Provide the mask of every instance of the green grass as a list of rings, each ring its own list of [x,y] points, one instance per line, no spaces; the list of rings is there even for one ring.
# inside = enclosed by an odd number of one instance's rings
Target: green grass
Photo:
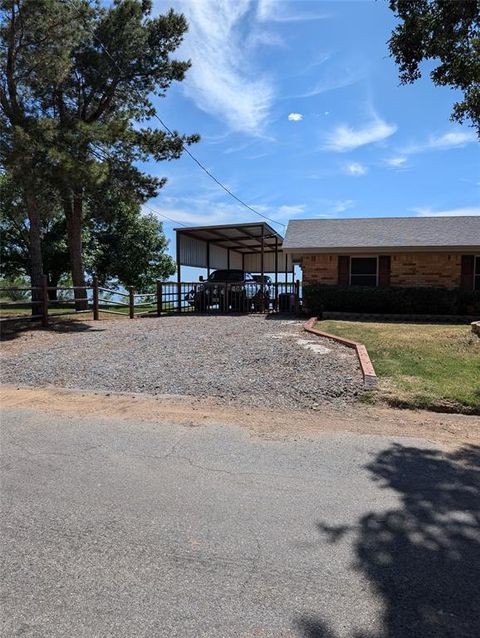
[[[472,333],[469,325],[436,325],[356,322],[325,320],[317,323],[318,329],[363,343],[366,347],[379,378],[379,388],[372,394],[366,394],[366,400],[382,400],[394,406],[480,414],[480,338]]]

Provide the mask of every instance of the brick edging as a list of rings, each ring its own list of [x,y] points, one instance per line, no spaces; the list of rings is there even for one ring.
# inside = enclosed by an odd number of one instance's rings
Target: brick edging
[[[317,321],[317,317],[313,317],[304,324],[304,330],[319,336],[333,340],[346,346],[355,349],[359,362],[363,377],[365,388],[372,388],[376,386],[378,382],[378,378],[376,374],[366,348],[363,344],[351,340],[318,330],[313,327]]]

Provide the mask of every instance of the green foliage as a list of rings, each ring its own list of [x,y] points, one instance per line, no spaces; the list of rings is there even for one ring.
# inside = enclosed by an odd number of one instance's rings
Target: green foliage
[[[50,262],[61,255],[62,273],[69,263],[76,285],[82,285],[84,272],[98,270],[97,257],[104,267],[103,277],[115,276],[139,284],[151,282],[154,272],[166,276],[172,272],[172,262],[164,255],[165,239],[160,225],[140,216],[140,204],[157,193],[167,180],[143,173],[138,164],[153,158],[157,161],[178,159],[186,146],[198,141],[199,135],[184,135],[150,126],[150,121],[156,112],[152,97],[163,98],[172,82],[183,80],[190,63],[171,56],[180,44],[187,27],[186,19],[172,10],[152,18],[150,0],[117,0],[107,8],[100,2],[90,3],[86,0],[0,0],[0,158],[14,180],[17,191],[28,204],[29,238],[23,237],[12,227],[14,216],[8,215],[8,264],[21,261],[25,271],[35,271],[37,281],[41,273],[40,234],[44,245],[44,269],[60,277],[59,268]],[[112,183],[124,199],[115,198],[117,207],[97,208],[98,191],[112,192]],[[17,256],[13,253],[27,246],[31,264],[25,266],[25,255]],[[43,210],[39,224],[38,208],[46,201],[56,213]],[[146,249],[141,253],[139,243],[142,232],[146,237]],[[69,258],[63,253],[65,233],[68,238]],[[112,243],[124,254],[123,261],[115,252]],[[101,235],[89,236],[95,229]],[[34,246],[36,259],[30,258]],[[22,209],[19,214],[23,222],[25,217]],[[145,267],[143,279],[139,267]],[[106,248],[111,233],[110,249]]]
[[[480,314],[480,291],[467,291],[459,289],[452,289],[421,287],[381,287],[337,286],[321,284],[304,285],[303,292],[304,305],[314,314],[321,315],[322,311],[392,314],[458,315],[475,315]]]
[[[191,63],[174,59],[170,56],[179,45],[187,28],[185,18],[171,10],[167,14],[151,18],[151,2],[135,0],[119,0],[109,7],[98,4],[92,6],[85,2],[76,2],[71,17],[79,26],[83,35],[71,49],[69,69],[46,97],[45,107],[52,116],[54,131],[54,143],[50,149],[53,178],[62,192],[98,185],[107,180],[114,170],[118,181],[121,177],[132,181],[150,197],[155,195],[165,180],[144,174],[134,167],[134,162],[145,161],[152,157],[157,161],[176,159],[180,157],[184,146],[198,141],[198,135],[183,136],[174,131],[172,133],[143,124],[156,113],[151,96],[163,97],[173,81],[182,81]]]
[[[18,276],[16,277],[10,276],[0,278],[0,288],[28,288],[30,284],[29,280],[23,276]],[[9,290],[0,292],[0,297],[13,301],[23,301],[30,298],[30,290]]]
[[[166,279],[176,271],[175,262],[166,252],[168,243],[163,231],[162,225],[154,215],[141,215],[139,208],[123,206],[117,210],[114,218],[107,222],[92,222],[92,240],[89,247],[92,255],[90,270],[97,273],[102,284],[114,285],[111,279],[117,279],[124,287],[131,286],[142,292],[154,291],[156,279]]]
[[[436,66],[429,74],[433,82],[440,86],[448,86],[463,92],[463,99],[454,104],[452,119],[461,122],[469,117],[480,136],[480,3],[474,0],[390,0],[390,8],[394,11],[400,22],[393,32],[389,43],[390,53],[398,65],[401,83],[411,83],[420,78],[422,73],[421,63],[426,60],[432,60]]]
[[[5,277],[30,274],[29,225],[26,209],[23,199],[21,186],[9,173],[0,174],[0,231],[2,238],[0,245],[0,273]],[[56,285],[61,275],[69,269],[69,258],[65,235],[65,221],[56,193],[51,189],[47,188],[37,193],[37,201],[41,210],[42,228],[43,257],[44,271],[51,285]]]
[[[166,252],[168,244],[161,223],[152,215],[144,217],[141,213],[141,205],[137,194],[115,182],[95,191],[87,193],[85,221],[83,232],[84,253],[86,273],[98,275],[102,283],[109,286],[121,285],[126,286],[133,285],[136,289],[147,292],[152,289],[157,278],[166,279],[176,271],[174,261]],[[28,220],[18,184],[8,174],[0,175],[0,230],[3,238],[0,245],[1,273],[4,277],[15,277],[29,274],[29,247]],[[65,220],[61,204],[52,192],[47,191],[39,201],[43,211],[42,229],[44,269],[50,285],[72,286],[69,274],[69,257],[66,241]]]

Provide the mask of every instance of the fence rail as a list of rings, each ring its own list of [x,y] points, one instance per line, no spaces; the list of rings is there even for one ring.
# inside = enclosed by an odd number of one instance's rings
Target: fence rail
[[[62,316],[92,313],[94,320],[98,320],[101,313],[116,315],[130,318],[179,313],[183,314],[200,312],[209,314],[230,313],[241,313],[298,312],[300,304],[300,283],[294,282],[260,285],[256,284],[220,283],[213,285],[200,282],[183,282],[157,281],[156,291],[145,293],[135,292],[131,286],[126,292],[110,289],[99,285],[98,279],[94,275],[91,286],[49,287],[45,276],[42,287],[0,287],[0,323],[18,321],[35,321],[40,320],[43,326],[48,326],[49,318]],[[19,293],[26,296],[30,292],[30,298],[8,301],[2,298],[7,294]],[[51,292],[72,293],[70,298],[51,298]],[[15,316],[1,312],[5,309],[7,311],[15,309],[29,311]],[[86,298],[77,296],[77,290],[85,290]],[[110,295],[122,299],[121,301],[105,297]]]

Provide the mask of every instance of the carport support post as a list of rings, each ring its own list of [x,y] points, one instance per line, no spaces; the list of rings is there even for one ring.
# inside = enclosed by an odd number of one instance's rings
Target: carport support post
[[[260,300],[260,311],[263,313],[265,310],[265,300],[264,293],[265,289],[264,280],[264,228],[262,224],[261,247],[261,276],[262,288],[262,292]]]
[[[162,298],[163,295],[162,284],[160,280],[157,280],[156,285],[156,290],[157,312],[157,316],[161,316],[162,310],[163,301]]]
[[[274,310],[276,311],[278,307],[278,238],[279,237],[275,236],[275,289]]]
[[[180,242],[181,235],[177,230],[176,245],[176,251],[177,273],[177,309],[180,314],[181,310],[182,304],[181,301],[181,266],[180,259],[181,261]]]

